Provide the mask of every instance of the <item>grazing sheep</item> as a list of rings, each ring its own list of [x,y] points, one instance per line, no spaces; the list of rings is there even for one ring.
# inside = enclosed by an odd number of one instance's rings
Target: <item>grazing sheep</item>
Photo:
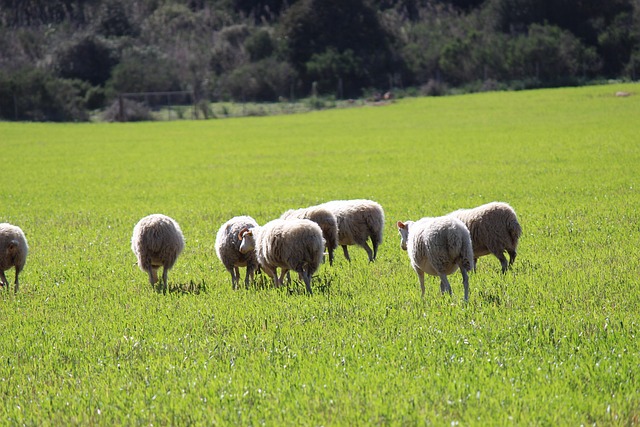
[[[152,214],[141,219],[134,228],[131,243],[131,247],[137,258],[138,264],[141,270],[147,272],[149,276],[149,280],[152,286],[158,282],[157,271],[161,265],[163,268],[163,293],[166,294],[168,281],[168,270],[172,268],[178,257],[184,248],[184,238],[181,230],[177,222],[170,217],[160,214]]]
[[[15,281],[14,292],[17,293],[19,288],[19,274],[22,270],[25,264],[28,251],[28,247],[25,235],[19,227],[6,223],[0,223],[0,285],[9,287],[9,283],[5,275],[5,271],[13,267],[15,268]]]
[[[518,241],[522,233],[515,211],[507,203],[497,202],[493,202],[471,209],[461,209],[448,214],[461,220],[467,227],[471,235],[474,254],[474,265],[480,256],[491,254],[495,255],[501,263],[502,273],[506,273],[508,267],[512,265],[516,258]],[[508,263],[504,255],[504,251],[508,252],[510,258]]]
[[[248,287],[258,266],[258,262],[254,251],[250,251],[246,253],[242,253],[239,251],[241,242],[239,234],[243,229],[251,229],[258,226],[257,222],[249,216],[238,216],[231,219],[221,226],[216,236],[215,246],[216,254],[227,270],[231,274],[232,282],[232,289],[236,290],[240,279],[239,267],[246,267],[245,286]]]
[[[290,270],[296,271],[304,282],[308,293],[312,294],[310,282],[312,276],[319,267],[322,261],[325,244],[320,227],[314,222],[306,219],[291,219],[287,220],[277,219],[267,223],[262,227],[242,230],[239,235],[241,239],[240,252],[245,253],[255,250],[258,261],[263,270],[273,279],[276,287],[282,285],[285,274]],[[280,278],[277,274],[277,267],[282,268]]]
[[[378,247],[382,240],[384,221],[384,212],[381,206],[377,203],[370,200],[360,200],[342,200],[329,202],[319,205],[331,211],[336,217],[338,224],[338,240],[343,249],[346,260],[350,261],[347,245],[359,245],[365,249],[369,257],[369,261],[372,262],[376,260]],[[371,239],[373,251],[368,245],[366,240]]]
[[[425,293],[424,278],[424,273],[440,277],[441,284],[441,293],[447,292],[452,293],[447,276],[454,273],[459,267],[463,278],[465,302],[468,300],[469,290],[468,271],[473,268],[473,253],[470,235],[468,230],[462,222],[454,217],[446,216],[434,218],[423,218],[418,221],[396,222],[401,238],[401,246],[403,250],[407,250],[412,266],[418,276],[423,298]]]
[[[318,224],[321,228],[323,237],[325,240],[329,258],[329,263],[332,267],[334,258],[334,252],[338,245],[338,227],[337,220],[334,214],[325,208],[317,206],[312,206],[312,207],[294,210],[288,210],[282,214],[281,219],[290,219],[294,218],[301,219],[308,219]]]

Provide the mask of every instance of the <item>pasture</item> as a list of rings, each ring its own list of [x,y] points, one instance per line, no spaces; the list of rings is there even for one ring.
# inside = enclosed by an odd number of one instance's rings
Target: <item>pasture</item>
[[[640,89],[634,84],[400,100],[389,106],[346,109],[285,116],[217,120],[127,124],[0,124],[0,219],[24,229],[30,248],[18,295],[13,294],[13,270],[8,271],[12,290],[0,292],[0,419],[8,425],[634,425],[640,424],[640,141]],[[338,249],[335,266],[322,265],[312,282],[315,295],[308,297],[299,283],[277,290],[261,277],[251,289],[231,290],[231,279],[214,253],[215,232],[230,217],[246,213],[262,224],[291,208],[348,198],[370,198],[382,204],[386,215],[385,237],[375,263],[369,265],[365,251],[352,246],[350,265]],[[395,221],[438,215],[495,200],[508,202],[515,208],[523,228],[517,262],[504,276],[495,257],[482,257],[470,278],[470,301],[464,304],[460,273],[449,276],[454,296],[440,296],[437,278],[427,277],[425,298],[421,299],[417,277],[400,245]],[[169,274],[169,293],[165,296],[152,289],[129,247],[133,226],[143,216],[158,212],[176,218],[184,233],[187,247]],[[634,94],[628,98],[614,96],[620,89]]]

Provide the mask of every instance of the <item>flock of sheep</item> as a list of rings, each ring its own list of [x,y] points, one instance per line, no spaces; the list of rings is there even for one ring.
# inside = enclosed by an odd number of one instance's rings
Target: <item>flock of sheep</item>
[[[371,262],[375,261],[382,239],[384,224],[384,211],[378,203],[370,200],[342,200],[286,212],[279,218],[260,226],[250,216],[237,216],[224,223],[217,232],[215,244],[216,254],[231,276],[233,289],[237,288],[240,281],[240,267],[246,267],[245,285],[249,286],[256,271],[262,270],[271,277],[276,287],[281,286],[290,271],[296,272],[310,295],[312,275],[318,270],[327,250],[330,266],[334,261],[334,251],[341,245],[345,258],[350,261],[348,246],[358,245],[365,249]],[[397,222],[402,248],[408,252],[411,264],[418,276],[423,298],[425,292],[424,273],[440,277],[441,292],[452,292],[447,276],[460,269],[463,279],[465,301],[469,295],[468,272],[475,268],[478,257],[493,254],[500,261],[503,274],[516,258],[518,242],[522,231],[514,210],[507,203],[493,202],[471,209],[462,209],[441,217],[423,218],[417,221]],[[163,267],[162,283],[163,293],[167,290],[168,273],[184,248],[184,238],[178,222],[160,213],[143,217],[134,227],[131,245],[140,269],[148,274],[149,282],[154,286],[158,281],[158,268]],[[18,276],[25,264],[28,248],[25,236],[20,228],[3,222],[0,226],[0,285],[10,286],[3,272],[15,267],[15,293],[19,286]],[[509,260],[504,256],[505,251],[509,254]]]

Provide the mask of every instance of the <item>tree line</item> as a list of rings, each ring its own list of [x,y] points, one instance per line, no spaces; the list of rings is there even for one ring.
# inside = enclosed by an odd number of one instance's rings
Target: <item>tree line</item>
[[[335,98],[350,98],[390,90],[437,96],[453,90],[475,91],[508,88],[518,89],[580,84],[598,79],[636,79],[640,63],[640,0],[198,0],[0,0],[0,118],[11,120],[87,121],[90,111],[108,107],[120,93],[190,91],[200,103],[222,100],[259,102],[308,97],[311,92]]]

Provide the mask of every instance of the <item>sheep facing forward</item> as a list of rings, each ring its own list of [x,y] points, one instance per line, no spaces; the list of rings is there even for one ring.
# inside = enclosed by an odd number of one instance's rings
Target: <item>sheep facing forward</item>
[[[162,266],[163,270],[162,283],[164,292],[166,295],[168,280],[168,271],[172,268],[185,245],[182,232],[177,222],[170,217],[160,214],[152,214],[141,219],[134,227],[131,244],[132,250],[136,256],[138,265],[141,270],[148,273],[149,281],[152,286],[158,282],[157,270]]]
[[[290,270],[297,272],[300,278],[305,284],[308,293],[313,294],[310,283],[313,274],[317,271],[322,261],[325,244],[320,227],[314,222],[306,219],[291,219],[287,220],[277,219],[267,223],[262,227],[257,227],[242,230],[239,235],[242,242],[239,249],[243,254],[254,250],[261,268],[274,280],[275,287],[281,286],[286,273]],[[281,273],[279,278],[276,269],[281,267]]]
[[[358,245],[365,249],[371,262],[376,260],[378,248],[382,241],[384,224],[384,212],[381,206],[374,201],[361,199],[354,200],[341,200],[328,202],[318,206],[328,209],[336,216],[338,227],[338,243],[342,246],[345,257],[348,261],[351,261],[347,247],[349,245]],[[371,239],[373,249],[370,248],[367,243],[368,239]]]
[[[441,292],[453,293],[447,276],[454,273],[459,267],[463,280],[465,302],[469,296],[469,285],[468,272],[474,267],[472,245],[469,231],[463,223],[454,217],[445,216],[434,218],[423,218],[415,222],[411,221],[404,222],[398,221],[397,225],[401,238],[401,247],[408,252],[412,267],[418,276],[423,298],[425,293],[424,278],[425,273],[439,277]]]
[[[19,288],[19,273],[23,270],[28,252],[28,247],[25,235],[19,227],[6,223],[0,223],[0,285],[9,287],[9,283],[5,275],[5,271],[11,268],[15,268],[15,277],[14,292],[17,293]]]
[[[472,209],[461,209],[448,214],[461,220],[469,230],[472,240],[474,255],[474,266],[480,256],[492,254],[500,261],[502,268],[502,273],[506,273],[507,269],[512,265],[516,258],[518,242],[522,233],[522,229],[513,208],[506,203],[500,202],[492,202]],[[504,252],[510,255],[508,264]]]
[[[216,236],[215,245],[216,254],[227,270],[231,274],[232,282],[232,289],[236,290],[240,279],[239,267],[246,267],[245,286],[248,288],[250,282],[253,278],[254,273],[258,267],[258,262],[254,251],[250,251],[246,253],[240,252],[241,239],[239,235],[242,230],[250,230],[258,226],[257,222],[249,216],[238,216],[231,219],[221,226]]]
[[[308,219],[318,224],[322,231],[323,238],[325,239],[326,247],[329,257],[329,263],[332,267],[334,259],[334,252],[338,245],[338,225],[336,217],[332,212],[325,208],[318,206],[313,206],[311,207],[286,211],[281,215],[280,219],[290,219],[294,218],[301,219]]]

